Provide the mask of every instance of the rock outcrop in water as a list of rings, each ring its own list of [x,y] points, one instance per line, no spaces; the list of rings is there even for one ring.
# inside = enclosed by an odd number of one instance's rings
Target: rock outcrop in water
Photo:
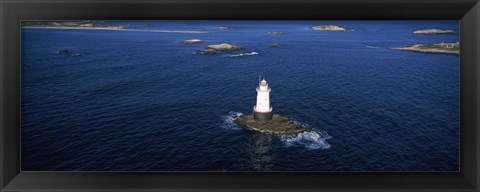
[[[456,33],[452,30],[448,30],[434,29],[427,29],[423,30],[417,30],[411,33],[416,34],[447,34]]]
[[[222,44],[212,45],[208,45],[205,50],[201,51],[202,53],[207,54],[211,54],[216,53],[222,51],[229,51],[238,50],[242,49],[242,47],[228,44],[224,43]]]
[[[310,129],[301,126],[293,123],[289,118],[285,117],[275,114],[274,113],[271,120],[266,122],[258,121],[254,119],[253,115],[243,115],[237,118],[235,121],[239,126],[245,129],[251,130],[263,133],[267,133],[280,136],[293,136],[305,132],[310,131]]]
[[[331,25],[326,25],[324,26],[315,26],[311,27],[312,30],[319,31],[332,31],[341,32],[349,30],[347,29],[342,27]]]
[[[56,53],[64,55],[71,54],[72,52],[71,51],[67,49],[62,49],[64,50],[57,51]]]
[[[203,40],[199,39],[191,39],[189,40],[185,40],[181,42],[184,44],[195,44],[205,42]]]
[[[281,46],[277,43],[273,43],[269,46],[272,47],[278,47]]]
[[[232,45],[224,43],[222,44],[213,45],[209,45],[208,44],[207,49],[212,49],[216,51],[221,51],[238,50],[242,48],[239,46]]]
[[[58,54],[65,55],[69,55],[73,57],[78,57],[82,55],[81,53],[75,53],[70,50],[66,49],[61,50],[56,52]]]

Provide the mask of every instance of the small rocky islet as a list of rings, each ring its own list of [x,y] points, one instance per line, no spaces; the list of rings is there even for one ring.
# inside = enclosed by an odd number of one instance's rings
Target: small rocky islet
[[[418,30],[411,32],[414,34],[452,34],[456,32],[452,30],[433,29],[425,29],[423,30]]]
[[[318,25],[320,26],[315,26],[311,27],[312,30],[317,31],[326,31],[339,32],[343,32],[348,31],[350,30],[346,28],[333,25]]]
[[[207,54],[212,54],[217,53],[223,51],[231,51],[244,49],[242,47],[225,43],[221,43],[223,44],[215,44],[209,45],[200,53]]]
[[[64,50],[60,50],[55,53],[63,55],[71,54],[73,52],[67,49],[62,49]]]
[[[187,45],[190,44],[196,44],[204,42],[203,40],[199,39],[188,39],[190,40],[186,40],[182,41],[182,43]]]
[[[273,48],[274,47],[278,47],[281,45],[278,43],[272,43],[269,47]]]

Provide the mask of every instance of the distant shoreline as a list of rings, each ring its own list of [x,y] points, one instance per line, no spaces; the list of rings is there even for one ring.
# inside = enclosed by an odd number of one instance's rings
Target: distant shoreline
[[[120,31],[141,32],[146,32],[167,33],[183,33],[192,34],[209,33],[206,31],[184,30],[152,30],[132,29],[119,28],[105,27],[67,27],[63,26],[59,27],[47,26],[22,26],[22,29],[56,29],[77,30],[103,30]]]
[[[423,53],[444,54],[448,54],[459,55],[459,44],[455,43],[442,43],[440,44],[414,44],[406,47],[396,48],[390,48],[393,50],[411,51]]]

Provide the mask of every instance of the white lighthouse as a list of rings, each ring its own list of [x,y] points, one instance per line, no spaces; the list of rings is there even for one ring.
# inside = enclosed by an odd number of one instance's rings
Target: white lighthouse
[[[254,116],[255,120],[266,121],[268,121],[272,119],[272,108],[270,105],[270,101],[269,94],[271,90],[271,89],[268,85],[265,79],[263,79],[263,80],[259,82],[259,87],[256,88],[257,94],[257,99],[256,104],[253,108],[254,112]]]

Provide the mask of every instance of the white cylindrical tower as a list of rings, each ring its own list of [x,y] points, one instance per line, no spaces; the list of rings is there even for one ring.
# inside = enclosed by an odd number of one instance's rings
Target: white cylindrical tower
[[[271,89],[268,85],[265,79],[264,79],[259,83],[259,87],[256,88],[257,94],[257,99],[256,104],[253,109],[254,111],[254,116],[255,120],[267,121],[272,119],[272,108],[270,105],[270,101],[269,94],[271,90]]]

